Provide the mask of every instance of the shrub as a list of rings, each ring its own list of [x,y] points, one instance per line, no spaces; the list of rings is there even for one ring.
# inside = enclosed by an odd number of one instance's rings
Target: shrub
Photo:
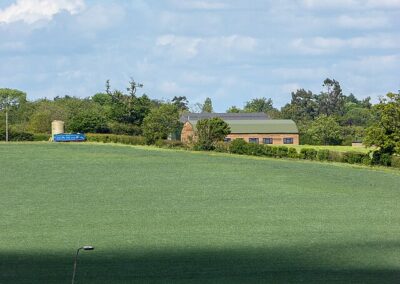
[[[264,154],[264,149],[263,145],[258,144],[254,143],[247,143],[245,149],[245,154],[250,155],[259,156],[263,156]]]
[[[368,154],[357,152],[349,151],[351,152],[344,152],[343,155],[343,162],[353,164],[361,164],[365,162],[365,161],[362,160],[369,158]]]
[[[264,151],[263,152],[264,156],[271,157],[275,157],[276,155],[276,149],[277,148],[273,147],[267,145],[264,145],[264,149],[263,149]]]
[[[133,145],[146,145],[144,137],[140,136],[117,135],[115,134],[86,134],[87,140],[87,141],[92,142],[113,143],[117,143]]]
[[[317,155],[317,160],[322,161],[328,161],[329,159],[329,157],[330,151],[326,149],[320,149],[322,150],[318,150]]]
[[[31,133],[30,133],[19,131],[10,130],[9,135],[9,141],[33,141],[34,135]],[[0,141],[5,141],[6,136],[5,131],[1,131],[0,134]]]
[[[279,147],[274,147],[276,148],[275,157],[281,158],[286,157],[288,157],[288,147],[284,146],[277,146]]]
[[[229,148],[230,153],[239,154],[246,154],[247,150],[247,145],[248,143],[242,139],[236,139],[232,141]]]
[[[392,156],[391,165],[393,167],[400,168],[400,156]]]
[[[379,151],[374,151],[372,154],[372,164],[375,165],[391,166],[392,158],[392,157],[390,154],[386,153],[384,153],[378,150]]]
[[[317,156],[317,150],[316,150],[312,148],[302,148],[300,152],[300,157],[303,159],[311,160],[315,160]]]
[[[169,149],[176,148],[184,148],[184,144],[180,141],[174,140],[165,140],[159,139],[161,140],[157,140],[155,144],[157,147],[164,148],[171,148]]]
[[[294,148],[290,148],[289,147],[287,156],[290,158],[296,159],[299,158],[299,155],[296,149]]]
[[[343,153],[341,152],[333,151],[329,151],[329,161],[338,162],[343,162]]]
[[[230,143],[223,142],[219,141],[214,144],[214,151],[224,153],[229,153],[229,151]]]
[[[51,137],[51,135],[49,134],[33,134],[33,141],[49,141]]]

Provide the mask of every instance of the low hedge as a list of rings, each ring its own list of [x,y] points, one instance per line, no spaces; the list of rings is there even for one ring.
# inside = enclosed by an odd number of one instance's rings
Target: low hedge
[[[393,167],[400,168],[400,156],[392,156],[391,165]]]
[[[26,132],[16,131],[10,130],[9,135],[8,134],[9,141],[34,141],[34,134]],[[5,141],[6,139],[6,134],[4,130],[3,130],[1,131],[0,132],[0,141]]]
[[[300,151],[300,158],[310,160],[316,160],[317,156],[317,150],[316,150],[312,148],[302,148]]]
[[[139,136],[120,135],[114,134],[86,134],[87,140],[87,141],[92,142],[113,143],[118,143],[132,145],[146,145],[145,137]]]
[[[317,155],[317,160],[322,161],[328,161],[329,159],[330,151],[326,149],[320,149],[322,150],[318,150]]]
[[[171,148],[169,149],[176,148],[185,148],[185,146],[181,141],[173,140],[157,140],[155,144],[155,146],[162,148]]]
[[[33,133],[33,141],[49,141],[51,137],[51,135],[49,134],[39,134],[35,133],[34,135]]]

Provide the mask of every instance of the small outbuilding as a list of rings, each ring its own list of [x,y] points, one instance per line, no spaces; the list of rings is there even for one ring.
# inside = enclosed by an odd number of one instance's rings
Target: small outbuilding
[[[287,144],[298,145],[299,143],[299,132],[297,126],[293,120],[281,119],[272,119],[263,113],[233,113],[225,114],[211,113],[193,114],[189,113],[182,116],[180,121],[184,123],[181,135],[181,141],[186,143],[191,141],[196,140],[196,125],[198,120],[208,118],[219,117],[225,121],[230,126],[231,132],[225,139],[226,143],[239,138],[251,143],[279,145]]]

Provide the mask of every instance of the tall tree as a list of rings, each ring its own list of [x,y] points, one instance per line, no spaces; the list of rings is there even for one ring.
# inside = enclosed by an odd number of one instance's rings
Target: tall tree
[[[373,125],[367,129],[366,137],[364,141],[365,145],[370,146],[374,145],[379,147],[381,152],[389,154],[396,153],[400,154],[400,91],[399,94],[389,93],[380,102],[375,108],[378,114],[378,121]]]
[[[243,112],[241,109],[235,106],[231,106],[226,112],[227,113],[238,113]]]
[[[277,111],[273,106],[273,103],[271,98],[268,99],[264,97],[260,98],[256,98],[251,100],[245,103],[244,112],[263,112],[268,114],[272,114],[270,113]]]
[[[317,111],[317,104],[315,101],[314,96],[311,91],[307,91],[303,89],[300,89],[295,92],[292,92],[291,97],[292,95],[291,103],[286,105],[282,109],[282,116],[285,118],[292,119],[297,122],[304,121],[312,120],[316,117]]]
[[[328,116],[331,115],[339,115],[339,116],[344,114],[345,98],[343,95],[341,87],[338,81],[328,78],[324,80],[323,87],[326,87],[326,92],[322,92],[320,95],[316,96],[316,100],[318,104],[318,110],[319,114],[323,114]]]
[[[212,101],[211,98],[207,97],[205,100],[205,101],[202,107],[202,112],[205,113],[212,113],[213,111]]]
[[[341,144],[341,130],[340,126],[332,116],[320,115],[316,120],[311,123],[307,132],[312,138],[316,144],[329,145],[337,145]]]
[[[5,134],[5,139],[8,143],[9,139],[9,112],[11,108],[19,107],[18,106],[18,105],[24,102],[26,102],[26,93],[23,92],[19,90],[13,89],[4,88],[0,89],[0,109],[1,111],[5,110],[5,130],[6,136]]]
[[[229,125],[225,121],[220,118],[215,118],[203,119],[197,121],[196,128],[197,141],[197,145],[200,149],[205,150],[210,150],[214,149],[215,142],[222,141],[231,131]]]
[[[186,96],[174,96],[172,100],[172,102],[181,112],[188,111],[189,109],[188,105],[189,103],[188,98],[187,100]]]

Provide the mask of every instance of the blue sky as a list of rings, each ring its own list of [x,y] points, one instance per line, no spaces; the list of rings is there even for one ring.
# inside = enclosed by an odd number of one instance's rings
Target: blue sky
[[[174,96],[187,96],[192,104],[203,101],[207,97],[211,97],[216,111],[225,111],[230,105],[243,106],[244,102],[254,97],[271,97],[276,107],[280,107],[290,100],[290,93],[298,88],[309,89],[317,93],[322,90],[322,81],[327,77],[334,78],[340,82],[346,94],[353,93],[360,98],[371,96],[374,100],[388,92],[400,90],[400,0],[284,0],[280,1],[256,0],[131,0],[0,0],[0,87],[17,88],[26,91],[30,99],[60,95],[89,96],[104,90],[105,81],[109,78],[114,89],[125,89],[130,77],[144,84],[142,91],[153,98],[170,99]]]

